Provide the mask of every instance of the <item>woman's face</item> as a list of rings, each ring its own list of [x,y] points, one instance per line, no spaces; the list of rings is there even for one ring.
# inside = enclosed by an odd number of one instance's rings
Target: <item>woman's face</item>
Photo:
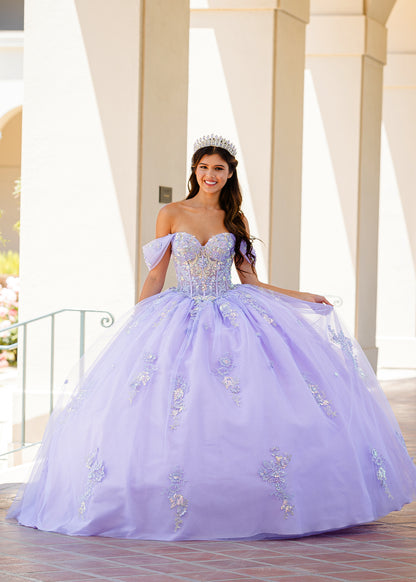
[[[219,154],[213,154],[211,155],[204,155],[200,160],[195,169],[195,173],[198,184],[201,191],[211,195],[214,194],[219,194],[229,178],[232,176],[228,165]]]

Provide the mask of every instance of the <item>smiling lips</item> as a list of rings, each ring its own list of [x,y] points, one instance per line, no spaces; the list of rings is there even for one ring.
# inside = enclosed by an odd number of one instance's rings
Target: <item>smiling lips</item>
[[[215,185],[218,183],[215,181],[209,181],[205,180],[204,182],[208,185]]]

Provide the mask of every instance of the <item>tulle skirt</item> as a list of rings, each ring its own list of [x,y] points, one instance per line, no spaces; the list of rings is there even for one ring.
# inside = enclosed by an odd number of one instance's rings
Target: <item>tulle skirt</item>
[[[250,285],[239,285],[212,301],[196,300],[173,288],[139,303],[121,329],[78,381],[73,391],[52,414],[29,482],[21,489],[7,516],[27,526],[73,535],[98,535],[125,538],[165,540],[296,537],[371,521],[405,505],[416,497],[416,468],[408,454],[398,424],[370,366],[357,342],[349,334],[331,306],[309,303]]]

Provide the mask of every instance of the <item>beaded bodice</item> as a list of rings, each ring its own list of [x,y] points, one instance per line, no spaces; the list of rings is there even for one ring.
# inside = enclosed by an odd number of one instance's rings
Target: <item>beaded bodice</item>
[[[162,259],[170,244],[178,283],[177,289],[196,299],[205,299],[212,300],[234,287],[231,281],[231,268],[234,260],[235,238],[234,234],[230,232],[225,232],[212,236],[203,246],[194,235],[186,232],[175,232],[155,239],[143,246],[144,259],[149,270],[154,269]],[[240,251],[246,260],[250,262],[246,254],[246,244],[244,240],[240,243]],[[251,249],[252,256],[256,257],[253,249]]]
[[[235,240],[233,234],[228,232],[218,234],[210,238],[203,246],[196,237],[186,232],[177,232],[172,241],[172,255],[177,277],[178,289],[192,297],[204,299],[211,299],[217,297],[232,288],[231,277],[231,268],[233,261]]]

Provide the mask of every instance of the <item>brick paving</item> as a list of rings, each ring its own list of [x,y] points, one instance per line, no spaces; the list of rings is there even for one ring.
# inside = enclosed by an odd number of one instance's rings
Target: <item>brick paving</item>
[[[127,540],[93,537],[88,538],[72,537],[38,531],[5,521],[4,517],[16,490],[16,484],[0,485],[0,582],[32,581],[37,582],[85,582],[90,581],[163,582],[192,581],[197,582],[277,581],[288,582],[318,582],[329,581],[352,582],[399,582],[416,580],[416,502],[376,522],[343,530],[338,532],[294,540],[246,541],[223,541],[162,542]],[[398,381],[386,381],[382,383],[400,423],[411,455],[416,457],[416,377]]]

